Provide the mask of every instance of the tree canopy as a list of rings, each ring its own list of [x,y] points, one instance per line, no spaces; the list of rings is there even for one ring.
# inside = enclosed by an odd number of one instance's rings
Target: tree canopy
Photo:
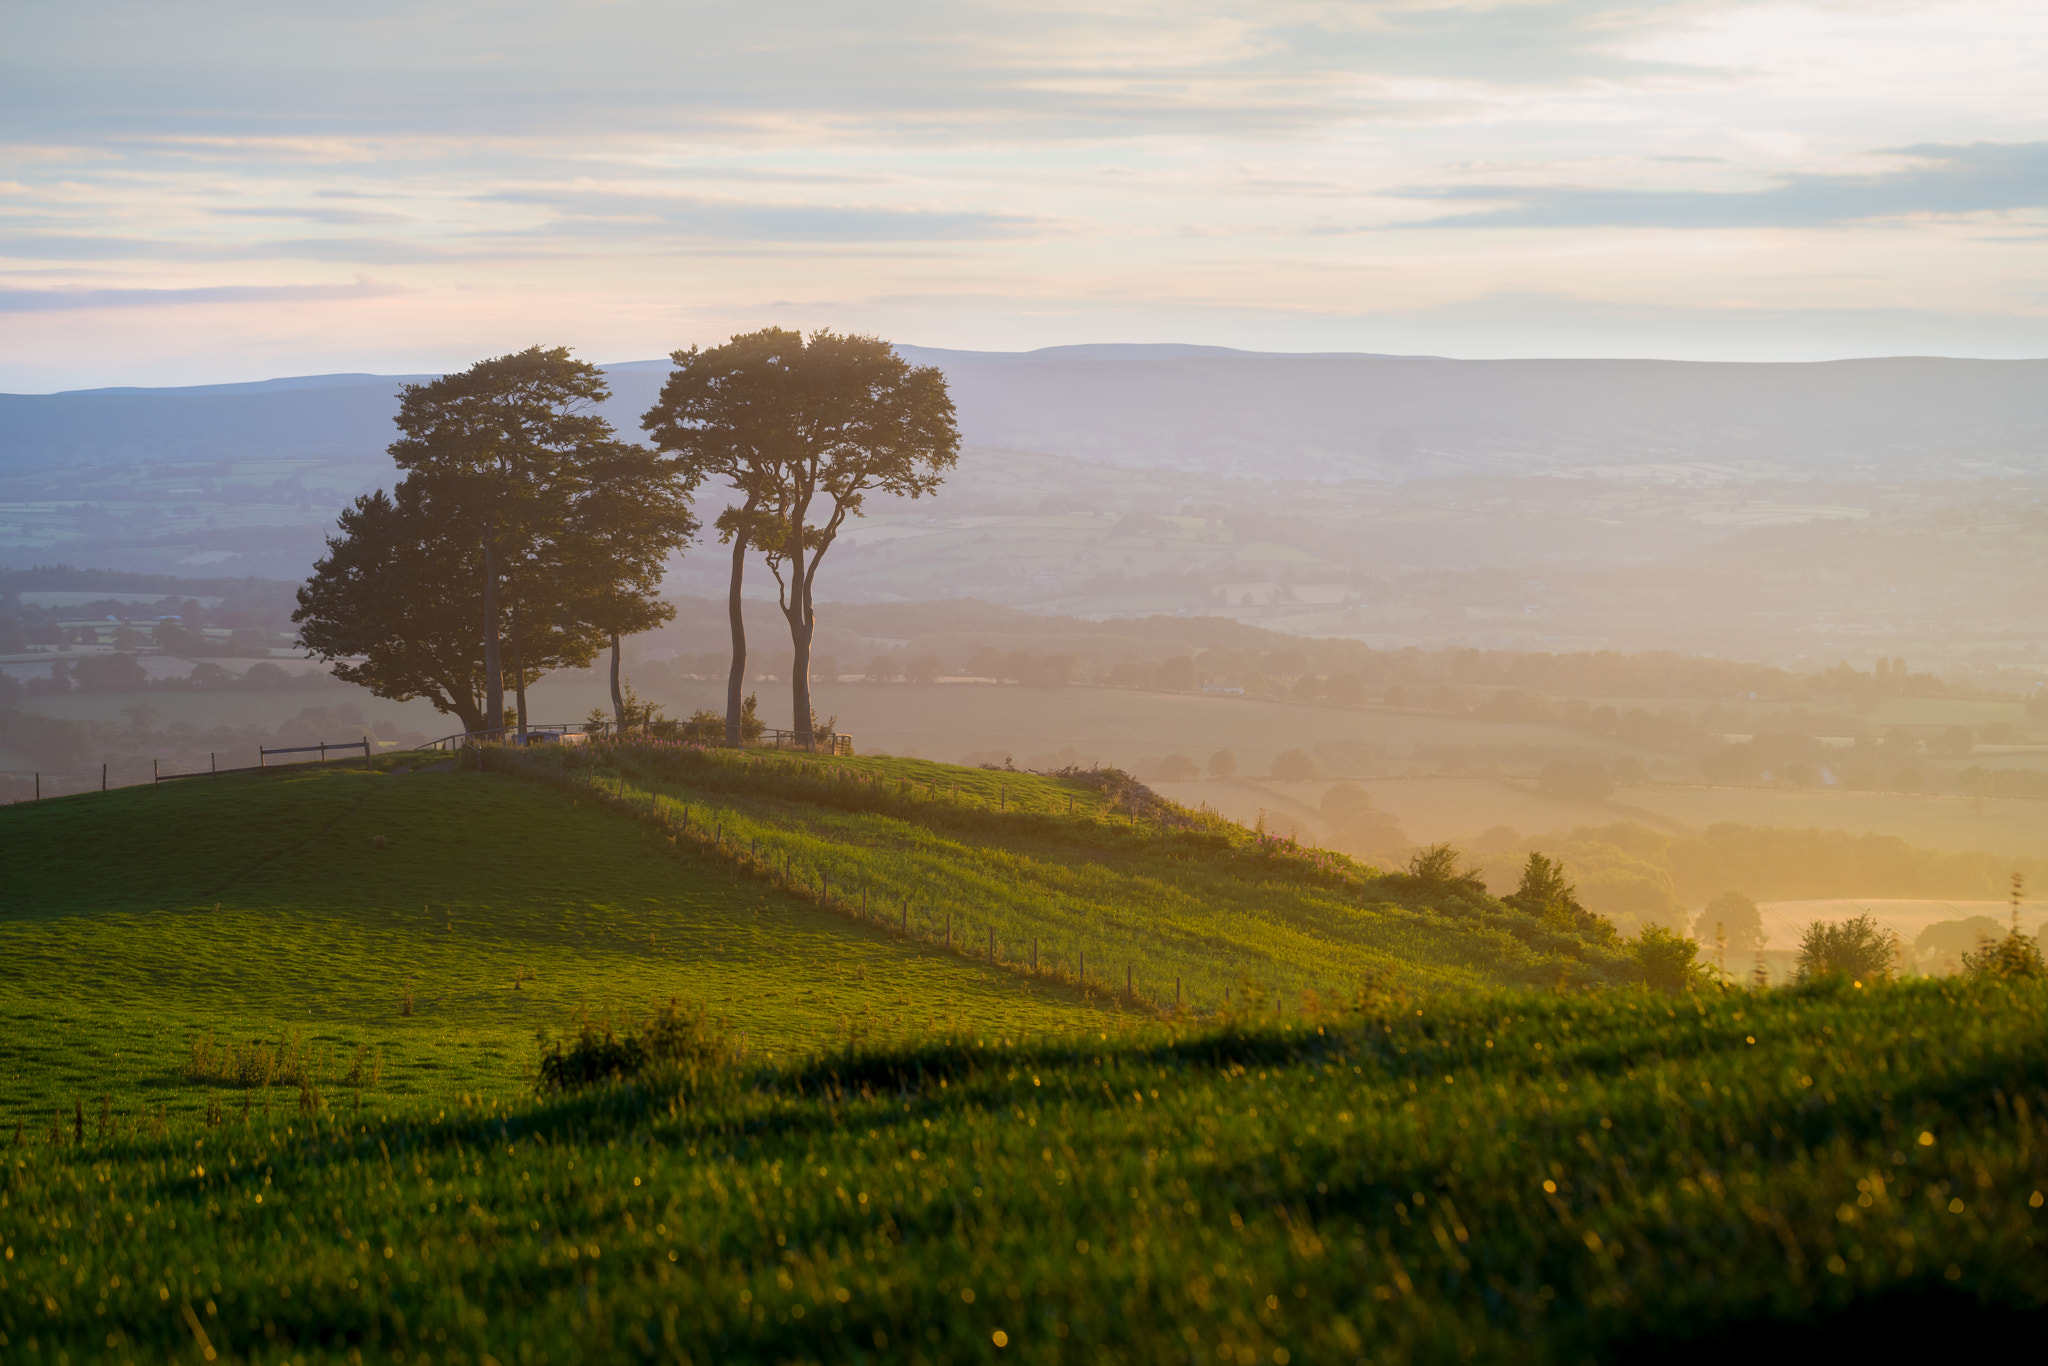
[[[914,499],[933,492],[958,459],[959,435],[943,375],[934,367],[913,367],[878,337],[770,329],[737,337],[711,352],[676,352],[676,369],[642,422],[659,446],[697,470],[726,479],[742,497],[741,511],[720,527],[734,542],[735,676],[743,643],[737,627],[738,579],[745,542],[759,542],[774,576],[794,647],[791,675],[793,727],[804,742],[812,731],[809,654],[815,627],[815,583],[821,563],[847,518],[862,515],[867,494],[878,492]]]
[[[356,500],[298,599],[302,643],[321,657],[345,660],[336,673],[394,698],[425,696],[474,731],[505,725],[503,687],[509,674],[525,724],[524,688],[548,668],[588,665],[601,647],[618,637],[665,621],[674,611],[657,596],[663,562],[697,530],[689,505],[695,479],[671,458],[619,440],[594,406],[609,395],[601,372],[562,349],[533,347],[403,391],[392,456],[405,473],[394,489]],[[509,619],[512,660],[502,659],[501,630]]]

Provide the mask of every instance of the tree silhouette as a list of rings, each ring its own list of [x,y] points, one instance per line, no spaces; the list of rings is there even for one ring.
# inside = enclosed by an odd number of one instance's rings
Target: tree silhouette
[[[729,483],[741,500],[715,519],[721,541],[732,546],[727,609],[732,646],[725,718],[727,745],[739,745],[745,737],[743,719],[747,648],[742,602],[745,556],[759,529],[759,510],[779,495],[782,467],[794,443],[804,340],[799,332],[767,329],[732,337],[725,345],[706,351],[695,347],[671,353],[675,368],[641,422],[657,448],[675,458],[680,478],[695,482],[714,477]]]
[[[674,452],[691,468],[727,477],[744,501],[720,520],[720,532],[734,544],[734,569],[729,598],[735,646],[728,696],[728,741],[732,735],[743,665],[744,638],[739,615],[739,584],[746,543],[758,540],[778,584],[778,601],[792,634],[792,722],[799,743],[810,744],[813,729],[809,658],[816,620],[814,594],[818,569],[848,517],[861,515],[867,494],[877,491],[913,499],[934,491],[957,459],[959,438],[943,375],[934,367],[912,367],[880,338],[772,329],[736,337],[713,352],[676,352],[677,368],[643,421],[661,449]]]
[[[541,620],[561,629],[564,615],[552,594],[559,558],[549,545],[566,537],[577,466],[617,444],[612,428],[594,409],[610,393],[597,367],[571,357],[566,347],[535,348],[478,362],[467,370],[404,388],[396,421],[403,435],[388,449],[414,491],[444,519],[443,535],[474,540],[479,547],[480,613],[484,682],[484,715],[503,717],[502,590],[511,588],[514,664],[523,703],[528,629]]]

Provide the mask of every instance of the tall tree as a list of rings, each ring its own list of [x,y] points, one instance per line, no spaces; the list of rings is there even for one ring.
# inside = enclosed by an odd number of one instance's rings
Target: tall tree
[[[526,626],[538,616],[558,621],[560,613],[546,610],[547,557],[538,553],[543,542],[560,533],[577,465],[616,443],[613,430],[595,409],[609,394],[601,370],[570,356],[567,347],[535,348],[479,362],[462,372],[403,389],[397,422],[403,436],[389,450],[412,484],[450,517],[445,534],[469,538],[478,545],[485,715],[493,729],[504,724],[501,593],[509,576],[516,576],[515,654],[521,680],[526,676]]]
[[[439,520],[415,503],[380,491],[359,497],[339,518],[338,534],[328,539],[328,552],[299,591],[293,616],[302,644],[316,656],[337,661],[335,676],[397,701],[426,697],[441,712],[455,716],[465,732],[485,729],[485,666],[475,618],[480,608],[480,546],[469,538],[448,538]]]
[[[464,534],[450,534],[450,525],[460,521],[459,511],[435,505],[426,485],[403,479],[392,494],[382,490],[359,498],[340,515],[338,530],[299,595],[294,617],[301,643],[315,656],[337,662],[335,675],[397,701],[425,697],[471,732],[498,728],[504,721],[490,719],[484,641],[476,626],[482,603],[481,545]],[[590,664],[601,637],[590,622],[552,608],[546,616],[527,621],[514,683],[521,691],[549,669]]]
[[[676,458],[678,481],[721,479],[733,488],[739,500],[716,519],[720,539],[732,547],[727,610],[732,646],[725,717],[727,745],[742,743],[747,646],[742,606],[745,557],[756,536],[761,511],[779,498],[783,465],[793,445],[805,342],[800,333],[772,328],[732,337],[726,344],[706,351],[694,347],[672,353],[673,370],[642,422],[658,449]]]
[[[810,744],[813,730],[809,660],[816,622],[814,594],[818,570],[847,518],[862,515],[867,494],[874,492],[915,499],[935,491],[958,458],[959,436],[944,377],[936,367],[912,367],[882,338],[819,331],[811,335],[803,351],[791,443],[783,459],[774,516],[777,534],[767,553],[793,643],[792,706],[798,743]]]
[[[621,638],[672,620],[676,609],[658,595],[667,554],[686,544],[698,531],[690,499],[696,483],[676,460],[640,446],[616,442],[594,453],[579,469],[581,489],[572,501],[562,548],[565,573],[558,583],[567,615],[596,629],[610,644],[610,690],[617,725],[627,721],[621,674]]]

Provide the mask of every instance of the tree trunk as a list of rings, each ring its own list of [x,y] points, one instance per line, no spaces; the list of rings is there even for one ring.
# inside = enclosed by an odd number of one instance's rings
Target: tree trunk
[[[496,730],[503,725],[503,680],[500,657],[498,594],[497,576],[492,544],[493,527],[487,521],[483,527],[482,542],[484,561],[483,607],[484,618],[485,729]]]
[[[615,713],[615,723],[623,734],[626,722],[625,707],[621,683],[621,644],[619,634],[615,631],[610,633],[610,691]]]
[[[523,739],[526,732],[528,717],[523,661],[523,639],[521,605],[520,599],[515,589],[512,599],[510,616],[511,620],[512,666],[515,694],[516,723],[519,736]]]
[[[814,619],[804,593],[800,591],[791,594],[795,600],[794,610],[790,617],[793,652],[791,682],[796,742],[808,748],[813,742],[812,711],[810,693],[809,667],[814,626]]]
[[[744,562],[750,533],[749,519],[758,504],[758,496],[750,495],[744,506],[742,516],[733,536],[732,567],[729,588],[729,618],[732,643],[732,655],[729,673],[726,715],[726,744],[735,747],[742,745],[742,714],[746,664],[746,643],[742,601]]]

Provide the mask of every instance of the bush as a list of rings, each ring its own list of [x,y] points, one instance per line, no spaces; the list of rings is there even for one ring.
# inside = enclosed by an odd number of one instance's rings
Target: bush
[[[1284,781],[1299,781],[1311,779],[1315,776],[1316,769],[1314,760],[1305,750],[1293,749],[1279,754],[1272,762],[1269,775],[1274,779]]]
[[[2048,975],[2048,964],[2044,964],[2042,952],[2037,939],[2023,935],[2015,930],[1962,955],[1963,969],[1973,977],[1983,977],[2038,979]]]
[[[576,1039],[566,1051],[559,1042],[541,1058],[538,1084],[543,1092],[572,1089],[612,1079],[628,1079],[652,1070],[717,1066],[730,1062],[734,1056],[719,1025],[708,1021],[702,1007],[670,999],[643,1028],[617,1037],[608,1023],[594,1025],[586,1019],[580,1023]]]
[[[1462,855],[1449,843],[1437,843],[1418,850],[1411,858],[1408,867],[1408,875],[1426,886],[1464,889],[1484,893],[1485,886],[1475,871],[1461,867]]]
[[[1761,947],[1766,939],[1759,908],[1754,900],[1738,892],[1725,891],[1713,899],[1701,912],[1694,926],[1694,937],[1701,943],[1713,942],[1717,930],[1725,935],[1728,949],[1740,952],[1749,952]]]
[[[1839,923],[1812,921],[1802,935],[1797,968],[1797,979],[1804,982],[1830,977],[1844,977],[1860,982],[1888,980],[1900,950],[1897,934],[1879,925],[1868,912]]]
[[[1660,990],[1675,992],[1689,989],[1698,984],[1705,968],[1697,962],[1698,945],[1694,940],[1660,925],[1652,924],[1644,927],[1633,944],[1634,955],[1647,985]]]

